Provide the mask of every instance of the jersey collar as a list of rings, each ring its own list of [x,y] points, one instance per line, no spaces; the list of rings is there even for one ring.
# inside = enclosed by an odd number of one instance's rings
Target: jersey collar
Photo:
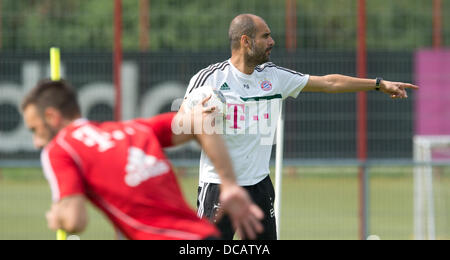
[[[85,118],[78,118],[80,119],[75,119],[77,120],[73,121],[71,125],[75,126],[79,126],[88,122],[89,121]]]
[[[255,72],[255,69],[252,74],[248,75],[248,74],[243,73],[239,70],[232,64],[231,59],[229,59],[228,62],[229,63],[231,68],[235,74],[245,79],[249,79],[248,80],[252,79],[253,76]]]

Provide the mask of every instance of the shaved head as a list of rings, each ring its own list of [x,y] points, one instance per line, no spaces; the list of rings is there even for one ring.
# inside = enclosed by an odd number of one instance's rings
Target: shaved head
[[[237,64],[240,59],[251,74],[256,66],[268,62],[270,59],[270,54],[275,42],[271,36],[271,31],[266,22],[261,17],[251,14],[241,14],[232,19],[229,29],[229,37],[231,48],[232,60]]]
[[[245,35],[253,39],[256,35],[257,29],[257,21],[258,19],[262,20],[263,19],[255,15],[249,14],[240,14],[233,19],[230,25],[228,33],[232,51],[240,47],[240,41],[242,36]]]

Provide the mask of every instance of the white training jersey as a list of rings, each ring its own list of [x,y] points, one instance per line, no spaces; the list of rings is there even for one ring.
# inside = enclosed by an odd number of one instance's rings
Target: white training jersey
[[[308,82],[309,76],[304,74],[281,67],[269,62],[256,67],[251,75],[243,74],[229,60],[209,66],[197,73],[190,81],[185,97],[189,96],[194,89],[209,85],[218,90],[225,96],[227,109],[223,126],[223,136],[233,163],[239,186],[248,186],[257,184],[270,174],[269,165],[281,101],[289,97],[296,98]],[[200,161],[200,170],[199,183],[202,188],[205,183],[220,183],[220,178],[211,162],[202,150]]]

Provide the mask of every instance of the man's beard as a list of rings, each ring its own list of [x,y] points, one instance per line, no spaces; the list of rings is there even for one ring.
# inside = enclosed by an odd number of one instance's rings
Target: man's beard
[[[257,50],[255,42],[252,42],[252,47],[250,53],[246,53],[246,58],[245,56],[246,61],[248,64],[252,64],[256,67],[258,65],[264,64],[270,60],[270,55],[266,53],[272,48],[264,49],[262,48]]]

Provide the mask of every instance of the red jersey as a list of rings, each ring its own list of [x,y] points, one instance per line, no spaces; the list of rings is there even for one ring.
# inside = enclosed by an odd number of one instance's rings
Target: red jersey
[[[57,135],[42,152],[41,159],[45,174],[52,191],[53,201],[56,202],[70,195],[83,194],[94,204],[104,212],[116,227],[129,239],[181,239],[194,240],[218,235],[216,228],[206,220],[198,218],[196,214],[185,201],[169,161],[163,152],[163,148],[171,146],[172,140],[171,121],[176,113],[168,113],[149,119],[140,119],[122,122],[95,123],[82,119],[77,120],[61,131]]]

